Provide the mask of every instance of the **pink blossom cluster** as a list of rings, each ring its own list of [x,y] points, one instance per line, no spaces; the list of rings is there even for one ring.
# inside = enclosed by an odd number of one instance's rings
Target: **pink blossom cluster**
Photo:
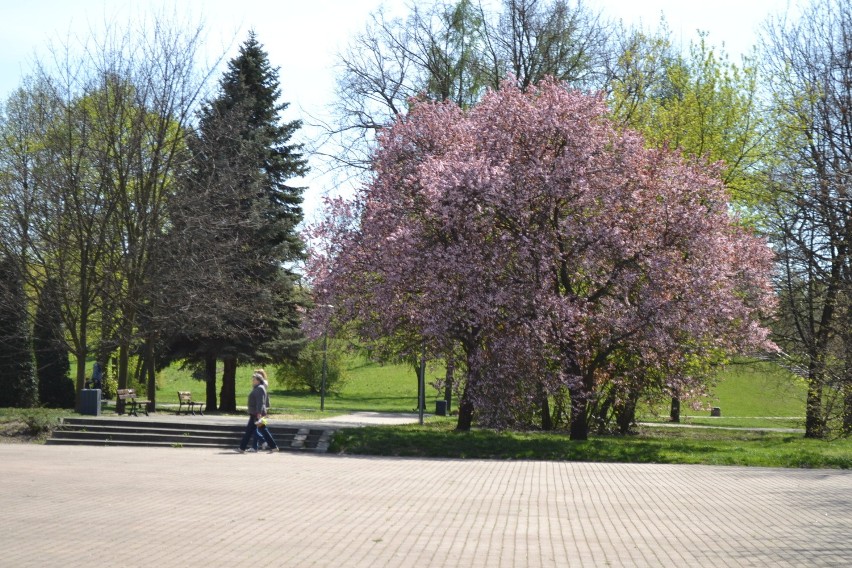
[[[671,151],[647,149],[638,133],[617,130],[606,118],[603,99],[568,90],[553,80],[523,92],[509,82],[466,111],[450,103],[420,102],[381,134],[373,160],[373,177],[352,200],[328,200],[325,218],[307,231],[312,247],[308,270],[318,304],[335,306],[338,319],[356,321],[364,337],[375,338],[405,332],[425,338],[435,353],[460,345],[466,356],[467,380],[460,410],[460,427],[474,409],[485,425],[509,425],[560,388],[570,393],[572,436],[584,437],[591,407],[607,392],[618,391],[620,397],[634,396],[653,386],[674,395],[699,388],[702,380],[694,362],[713,353],[773,348],[760,321],[775,306],[769,277],[773,260],[770,249],[732,216],[718,169],[687,162]]]

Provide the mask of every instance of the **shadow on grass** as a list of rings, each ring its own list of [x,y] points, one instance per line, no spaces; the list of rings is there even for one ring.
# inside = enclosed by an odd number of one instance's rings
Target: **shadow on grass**
[[[298,390],[276,389],[269,389],[268,394],[269,392],[270,397],[286,397],[300,399],[312,399],[318,397],[320,393],[314,393],[307,390]]]
[[[332,393],[326,393],[325,400],[326,409],[339,412],[368,411],[407,413],[413,411],[416,407],[416,397],[405,394],[401,395],[390,393],[373,394],[362,396],[344,393]],[[305,408],[319,406],[321,398],[319,393],[315,393],[305,390],[271,389],[270,394],[273,408],[301,407]]]
[[[402,457],[436,457],[466,459],[509,459],[621,462],[648,463],[664,463],[668,461],[658,445],[653,442],[612,443],[611,439],[593,439],[574,443],[565,436],[550,434],[544,435],[476,430],[461,432],[446,428],[437,429],[402,426],[393,428],[383,427],[368,427],[344,430],[335,434],[330,452],[360,455],[384,455]]]
[[[339,401],[356,403],[361,404],[373,402],[388,402],[405,401],[406,406],[410,400],[416,405],[416,396],[407,394],[401,395],[378,396],[372,395],[360,396],[349,394],[343,394],[336,392],[326,392],[326,398]],[[319,397],[321,393],[304,390],[270,389],[269,392],[270,397],[285,397],[297,399],[313,399]]]
[[[632,436],[593,436],[587,441],[571,441],[566,433],[524,432],[500,432],[476,429],[469,432],[456,432],[450,419],[423,425],[369,427],[341,430],[335,434],[329,452],[358,455],[470,459],[543,460],[633,463],[727,465],[798,468],[852,468],[852,444],[848,440],[838,443],[806,440],[799,436],[760,432],[726,432],[722,435],[710,432],[677,432],[649,429]]]

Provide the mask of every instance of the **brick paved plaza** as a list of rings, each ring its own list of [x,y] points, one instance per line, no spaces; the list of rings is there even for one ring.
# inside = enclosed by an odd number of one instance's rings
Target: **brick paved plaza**
[[[308,567],[449,566],[479,567],[600,566],[848,566],[852,557],[852,471],[798,470],[702,466],[373,458],[291,453],[243,455],[222,450],[28,445],[0,445],[0,565],[5,567],[196,566]]]

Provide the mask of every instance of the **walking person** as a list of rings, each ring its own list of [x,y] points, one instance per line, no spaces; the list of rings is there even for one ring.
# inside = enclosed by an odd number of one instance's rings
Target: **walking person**
[[[266,430],[266,434],[271,435],[266,428],[265,420],[263,420],[268,414],[271,407],[269,396],[269,386],[267,376],[265,370],[261,368],[257,369],[253,372],[261,375],[263,385],[266,395],[264,403],[264,409],[263,416],[252,440],[252,450],[257,451],[262,437],[263,441],[261,449],[267,450],[271,447],[266,439],[262,430]]]
[[[99,360],[94,363],[92,372],[91,379],[86,382],[86,388],[99,389],[103,389],[103,367]]]
[[[269,448],[267,451],[271,453],[278,451],[278,447],[271,435],[268,428],[264,424],[264,418],[266,411],[267,394],[264,382],[264,377],[265,373],[254,372],[252,376],[252,383],[253,387],[248,397],[248,406],[249,420],[238,450],[241,453],[245,453],[250,439],[253,435],[261,435],[267,443]]]

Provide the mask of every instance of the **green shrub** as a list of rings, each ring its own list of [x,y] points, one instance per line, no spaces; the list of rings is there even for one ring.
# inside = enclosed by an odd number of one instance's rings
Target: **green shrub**
[[[50,412],[44,409],[29,409],[21,412],[21,420],[26,426],[24,433],[33,436],[39,436],[49,434],[59,423],[60,419],[59,415],[54,412]]]
[[[115,398],[117,391],[118,384],[116,378],[109,373],[105,373],[102,386],[104,398],[110,399],[111,400]]]
[[[296,362],[282,364],[276,367],[274,375],[279,385],[290,390],[302,390],[306,389],[313,393],[321,393],[323,361],[325,354],[326,374],[326,380],[325,389],[326,393],[339,393],[345,384],[347,379],[343,363],[344,355],[342,351],[333,340],[329,340],[327,353],[323,353],[323,340],[317,340],[309,343],[302,349]]]

